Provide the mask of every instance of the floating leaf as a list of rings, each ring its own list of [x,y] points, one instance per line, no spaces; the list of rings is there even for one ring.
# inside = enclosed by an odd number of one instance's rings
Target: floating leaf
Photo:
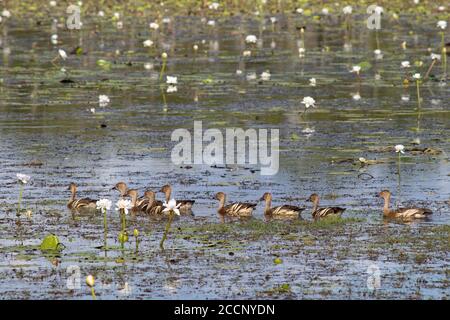
[[[100,60],[97,60],[96,64],[100,67],[105,69],[109,69],[111,67],[111,63],[108,61],[102,59],[98,59]]]
[[[278,258],[275,258],[274,261],[274,263],[278,265],[278,264],[282,264],[283,263],[282,259]]]
[[[43,240],[40,246],[40,249],[43,251],[58,251],[63,249],[64,247],[62,243],[60,243],[59,238],[55,235],[47,235]]]

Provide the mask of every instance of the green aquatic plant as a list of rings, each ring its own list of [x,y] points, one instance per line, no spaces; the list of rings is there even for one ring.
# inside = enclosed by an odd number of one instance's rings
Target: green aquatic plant
[[[96,301],[96,296],[94,287],[95,283],[95,279],[94,276],[90,275],[89,274],[86,278],[86,284],[90,287],[91,291],[91,295],[94,301],[95,299]]]
[[[135,248],[136,254],[139,250],[139,231],[136,229],[134,229],[133,234],[135,238]]]
[[[119,211],[120,216],[121,220],[121,231],[119,234],[119,241],[121,244],[122,249],[124,249],[124,243],[128,241],[128,237],[126,229],[126,214],[127,216],[130,209],[131,211],[132,205],[132,204],[130,200],[121,199],[117,201],[116,206],[116,211]]]
[[[166,208],[162,211],[168,213],[168,219],[163,236],[160,242],[160,246],[161,250],[164,250],[164,243],[167,239],[169,231],[170,233],[171,224],[173,220],[174,215],[180,215],[180,213],[179,208],[181,204],[177,204],[175,199],[171,199],[168,203],[164,202],[163,205]]]
[[[103,214],[104,237],[104,242],[105,254],[107,250],[107,234],[108,230],[107,217],[107,211],[111,209],[112,203],[110,200],[106,199],[102,199],[98,201],[97,200],[96,206],[98,211],[99,209]]]
[[[162,81],[166,66],[167,62],[167,60],[168,56],[166,52],[163,52],[161,56],[162,60],[162,66],[159,77],[159,80]]]
[[[401,189],[401,155],[404,154],[404,146],[400,144],[394,147],[395,151],[398,155],[398,169],[397,173],[398,177],[398,199],[400,199]]]
[[[50,234],[51,235],[47,235],[42,241],[39,248],[40,248],[41,251],[60,251],[64,249],[64,245],[61,243],[59,239],[56,235]]]
[[[28,183],[31,178],[30,177],[30,176],[23,174],[17,174],[16,176],[18,180],[19,186],[18,207],[17,205],[17,216],[20,216],[21,212],[21,204],[23,193],[23,189],[24,185]]]

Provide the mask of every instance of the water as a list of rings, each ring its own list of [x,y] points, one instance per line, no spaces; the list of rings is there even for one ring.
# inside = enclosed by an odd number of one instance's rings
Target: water
[[[383,60],[376,60],[373,53],[376,48],[374,32],[354,26],[350,34],[346,34],[339,19],[330,17],[328,21],[309,23],[305,35],[306,57],[298,58],[299,27],[306,22],[299,17],[279,15],[274,31],[269,23],[242,17],[220,19],[214,29],[201,24],[198,17],[173,17],[171,26],[165,26],[158,36],[151,35],[143,18],[126,21],[124,29],[119,31],[109,22],[102,25],[95,19],[86,21],[82,31],[58,30],[58,46],[50,44],[52,29],[47,19],[38,24],[17,19],[3,26],[1,38],[0,153],[1,168],[0,217],[1,221],[0,290],[4,298],[90,299],[90,291],[84,284],[85,275],[94,273],[98,298],[362,298],[448,298],[449,256],[449,140],[446,134],[450,124],[448,84],[432,80],[421,84],[422,105],[418,111],[415,83],[402,87],[404,72],[399,66],[402,60],[424,60],[424,67],[410,69],[424,74],[431,61],[425,49],[430,46],[437,53],[440,39],[431,21],[411,35],[409,17],[385,26],[379,33]],[[170,161],[172,131],[177,128],[193,129],[193,120],[202,121],[205,129],[230,127],[280,129],[280,170],[276,176],[261,176],[255,167],[215,168],[205,165],[178,167]],[[109,212],[108,244],[115,247],[104,253],[102,216],[72,214],[66,207],[69,182],[79,184],[79,196],[119,198],[110,188],[118,181],[125,181],[134,188],[159,190],[163,184],[172,184],[175,198],[195,199],[195,217],[183,217],[175,222],[164,253],[157,248],[165,223],[144,216],[128,217],[129,230],[140,229],[139,253],[135,253],[135,240],[131,236],[123,262],[116,238],[121,225],[116,211]],[[319,227],[281,222],[262,227],[262,205],[258,205],[254,221],[221,226],[212,197],[219,191],[226,192],[230,201],[256,202],[265,191],[273,194],[275,205],[285,203],[308,206],[302,217],[310,221],[310,205],[304,201],[314,192],[322,195],[322,204],[343,206],[348,223]],[[415,204],[434,210],[431,220],[409,224],[382,221],[381,200],[375,194],[389,188],[402,205]],[[178,93],[164,94],[158,81],[162,48],[169,54],[167,74],[178,76]],[[20,172],[33,176],[30,184],[25,186],[23,205],[34,213],[31,219],[21,216],[19,225],[15,214],[18,192],[15,174]],[[58,256],[45,256],[35,247],[47,233],[56,233],[67,248]],[[367,289],[368,267],[374,264],[381,272],[380,289],[373,291]],[[79,266],[82,288],[71,290],[66,287],[69,266]],[[263,43],[254,47],[250,58],[240,58],[247,34],[255,34]],[[396,144],[404,144],[408,150],[401,160],[401,198],[398,194]],[[59,48],[70,51],[79,45],[84,53],[51,63]],[[300,117],[304,96],[313,96],[318,106]],[[362,70],[360,84],[350,67],[361,62],[370,63],[370,68]],[[439,155],[413,154],[410,148],[434,148]],[[100,93],[110,96],[111,104],[103,109],[97,105]],[[382,162],[374,165],[360,166],[358,157]],[[153,39],[158,48],[143,48],[142,40]],[[431,73],[436,80],[442,73],[442,64],[437,64]],[[112,62],[109,70],[97,66],[99,58]],[[65,67],[73,83],[60,83],[65,77],[59,67]],[[271,80],[260,81],[260,73],[270,69]],[[246,80],[246,74],[256,72],[257,80]],[[154,63],[154,70],[144,70],[144,63]],[[309,78],[316,77],[317,87],[310,87]],[[191,46],[195,43],[200,47],[195,57]],[[408,41],[407,50],[400,49],[401,41]],[[350,37],[352,50],[343,49]],[[277,290],[284,284],[289,284],[289,291]],[[274,264],[274,258],[280,257],[284,263]],[[314,130],[311,135],[302,131],[307,128]],[[235,75],[238,68],[244,72],[242,76]],[[411,144],[419,137],[420,145]]]

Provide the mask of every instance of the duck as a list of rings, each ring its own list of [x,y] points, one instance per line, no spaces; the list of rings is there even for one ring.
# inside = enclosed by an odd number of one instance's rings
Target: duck
[[[215,199],[219,200],[219,205],[218,212],[221,216],[225,216],[225,215],[229,216],[240,217],[248,217],[252,216],[253,211],[257,205],[252,203],[243,203],[239,202],[230,204],[225,206],[226,198],[226,194],[222,192],[218,192],[215,196]]]
[[[319,208],[319,196],[315,193],[309,197],[307,201],[312,202],[313,206],[312,215],[314,219],[318,219],[331,216],[341,216],[341,215],[346,209],[347,208],[335,207],[331,207]]]
[[[267,216],[290,217],[299,217],[300,214],[305,208],[289,205],[283,205],[271,208],[272,197],[271,193],[266,192],[260,199],[260,201],[265,201],[265,205],[264,214]]]
[[[390,190],[384,190],[379,193],[379,197],[383,198],[384,202],[383,213],[384,217],[392,218],[413,219],[423,219],[428,217],[432,212],[430,209],[413,207],[407,208],[400,208],[393,210],[389,209],[391,194]]]
[[[131,198],[132,206],[132,210],[135,211],[143,211],[146,207],[149,201],[147,197],[138,198],[138,191],[135,189],[128,189],[126,196],[128,196]]]
[[[144,195],[148,200],[142,210],[149,214],[155,215],[156,214],[161,214],[164,208],[162,201],[156,200],[156,195],[154,191],[149,190],[144,193]]]
[[[128,188],[126,183],[122,182],[119,182],[115,184],[115,185],[112,189],[112,190],[116,190],[120,192],[120,196],[123,197],[125,197],[127,194]]]
[[[192,211],[192,207],[195,202],[195,200],[176,200],[177,204],[181,204],[179,208],[180,211],[185,213],[188,212]],[[165,199],[166,203],[170,202],[172,189],[170,185],[166,185],[161,188],[160,192],[163,192],[165,195]]]
[[[92,199],[88,198],[76,199],[77,186],[75,183],[71,183],[68,188],[71,192],[71,196],[69,201],[67,205],[69,209],[77,210],[82,209],[96,209],[96,204],[97,200]]]

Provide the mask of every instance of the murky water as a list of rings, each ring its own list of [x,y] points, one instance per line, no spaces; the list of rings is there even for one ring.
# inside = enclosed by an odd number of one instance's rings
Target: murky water
[[[306,56],[298,58],[300,34],[296,27],[306,24],[300,17],[279,15],[277,25],[241,17],[219,20],[215,27],[208,27],[197,17],[176,17],[156,35],[150,32],[145,21],[129,20],[121,31],[108,22],[86,21],[81,32],[57,28],[59,45],[50,44],[50,36],[56,31],[47,20],[38,24],[14,19],[2,27],[1,43],[0,130],[0,221],[0,291],[3,298],[53,298],[90,299],[90,290],[83,284],[86,274],[96,275],[96,290],[99,298],[429,298],[448,298],[449,290],[449,137],[450,116],[448,83],[436,81],[443,75],[440,62],[432,71],[432,79],[421,84],[422,105],[418,111],[415,84],[403,88],[401,62],[423,60],[424,66],[410,69],[424,74],[431,62],[427,46],[437,52],[440,39],[433,22],[422,24],[415,34],[408,19],[388,23],[378,32],[383,59],[375,60],[376,40],[372,31],[354,26],[351,33],[345,33],[341,21],[331,17],[323,22],[308,22],[305,38]],[[276,176],[261,176],[255,167],[215,168],[200,164],[187,168],[171,164],[171,132],[178,127],[192,130],[194,120],[202,121],[204,128],[280,128],[280,170]],[[165,224],[142,216],[129,216],[128,226],[141,232],[138,253],[132,236],[123,253],[116,239],[121,225],[116,211],[109,212],[108,251],[103,251],[103,216],[73,214],[66,207],[69,182],[77,182],[80,196],[117,198],[111,187],[120,180],[135,188],[156,190],[168,183],[174,187],[174,197],[195,199],[195,217],[183,217],[175,222],[164,253],[158,248]],[[264,192],[273,192],[274,204],[308,205],[303,217],[310,221],[310,206],[305,201],[313,191],[322,195],[322,203],[347,207],[344,222],[321,225],[254,221],[221,225],[216,212],[217,202],[211,198],[218,191],[226,192],[230,201],[257,201]],[[390,189],[398,201],[397,155],[391,150],[395,144],[405,144],[407,151],[401,162],[401,205],[417,204],[434,210],[431,220],[409,224],[382,221],[380,199],[375,196],[381,189]],[[163,50],[169,54],[167,74],[178,76],[178,93],[164,93],[158,80],[161,61],[158,57]],[[32,175],[32,182],[25,187],[23,205],[34,213],[31,219],[15,216],[19,188],[14,175],[20,172]],[[67,248],[58,256],[45,256],[36,247],[47,233],[56,233]],[[262,41],[253,48],[251,58],[241,58],[246,34],[254,34]],[[67,289],[70,266],[80,267],[81,289]],[[51,63],[60,47],[70,52],[79,45],[84,53]],[[313,96],[318,107],[300,116],[304,96]],[[375,269],[381,275],[380,287],[374,291],[367,288]],[[360,83],[350,70],[353,65],[365,62]],[[98,106],[98,94],[108,94],[112,103],[104,108]],[[376,165],[360,166],[358,157],[381,161]],[[439,150],[435,155],[410,152],[412,148]],[[156,48],[143,48],[142,40],[153,38]],[[97,63],[100,58],[111,62],[110,68],[101,68]],[[271,79],[263,82],[259,74],[270,69]],[[263,220],[262,205],[258,206],[254,219]],[[65,67],[71,83],[61,83],[65,76],[59,69]],[[317,87],[310,87],[309,78],[316,77]],[[191,48],[194,42],[200,47],[196,56]],[[408,41],[407,50],[401,50],[401,41]],[[145,63],[153,63],[153,69],[144,69]],[[256,73],[257,79],[246,79],[250,73]]]

